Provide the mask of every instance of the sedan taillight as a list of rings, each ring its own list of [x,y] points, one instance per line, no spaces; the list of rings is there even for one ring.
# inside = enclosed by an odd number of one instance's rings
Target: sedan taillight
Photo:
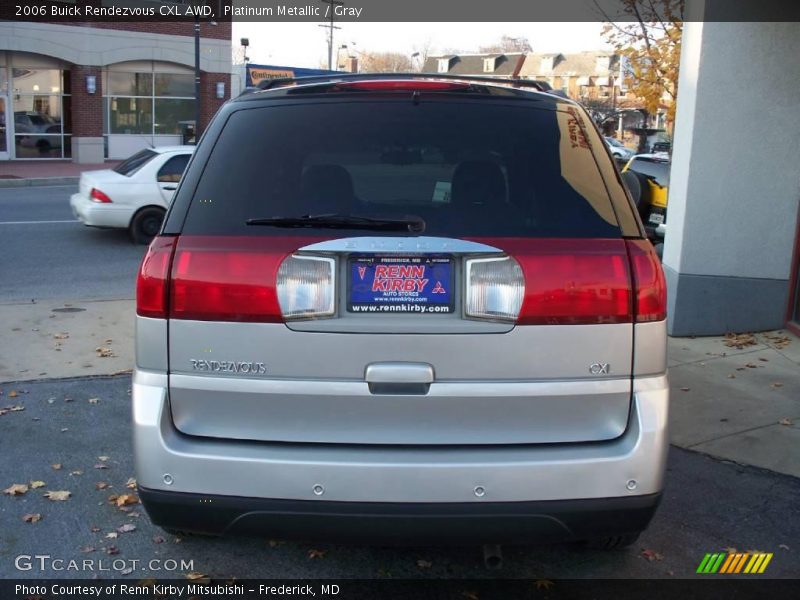
[[[112,203],[111,198],[106,194],[97,188],[93,188],[90,194],[90,198],[93,202],[102,203]]]

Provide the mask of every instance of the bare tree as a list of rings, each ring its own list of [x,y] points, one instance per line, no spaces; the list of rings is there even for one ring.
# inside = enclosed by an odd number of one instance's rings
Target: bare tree
[[[489,45],[480,47],[479,51],[482,53],[497,53],[520,52],[533,52],[533,48],[527,37],[515,37],[505,34],[503,34],[499,41]]]
[[[384,72],[414,72],[414,66],[410,56],[402,53],[394,52],[377,52],[373,53],[367,52],[363,52],[359,54],[360,71],[377,73]]]

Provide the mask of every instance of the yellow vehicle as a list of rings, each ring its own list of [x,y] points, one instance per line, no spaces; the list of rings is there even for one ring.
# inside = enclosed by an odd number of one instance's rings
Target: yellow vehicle
[[[637,155],[631,158],[622,170],[622,176],[638,209],[648,236],[654,244],[662,242],[666,232],[666,219],[670,170],[670,157],[666,154],[656,153]]]

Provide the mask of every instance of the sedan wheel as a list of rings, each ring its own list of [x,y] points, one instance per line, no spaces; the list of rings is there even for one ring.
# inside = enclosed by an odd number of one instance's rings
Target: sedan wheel
[[[137,244],[148,244],[158,233],[162,224],[165,212],[162,208],[150,207],[140,210],[134,217],[130,226],[130,234],[133,242]]]

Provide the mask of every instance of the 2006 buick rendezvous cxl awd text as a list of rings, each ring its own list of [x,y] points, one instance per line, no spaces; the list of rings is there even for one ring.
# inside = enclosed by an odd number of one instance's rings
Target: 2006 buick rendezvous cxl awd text
[[[579,540],[607,548],[630,544],[653,517],[663,485],[667,448],[668,384],[666,372],[665,286],[661,267],[600,134],[580,105],[538,90],[473,78],[357,76],[274,82],[226,104],[213,120],[191,160],[162,229],[143,260],[137,286],[137,345],[133,392],[135,459],[142,500],[153,522],[167,529],[210,534],[261,533],[277,538],[496,543]]]

